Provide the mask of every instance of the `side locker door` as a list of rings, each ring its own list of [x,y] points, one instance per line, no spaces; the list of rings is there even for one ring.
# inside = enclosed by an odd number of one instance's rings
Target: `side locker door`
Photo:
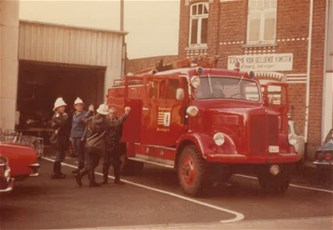
[[[149,77],[146,77],[144,82],[145,86],[145,94],[142,106],[141,132],[141,144],[152,145],[157,145],[159,139],[158,135],[157,124],[157,109],[159,102],[159,96],[160,90],[159,88],[160,80],[153,76]]]
[[[141,126],[140,121],[142,117],[142,107],[144,96],[144,87],[142,78],[131,77],[132,80],[126,79],[124,101],[125,106],[130,106],[131,108],[130,116],[129,116],[124,124],[123,130],[122,141],[129,143],[133,143],[140,142],[141,138]],[[123,114],[124,108],[118,108],[119,115]]]

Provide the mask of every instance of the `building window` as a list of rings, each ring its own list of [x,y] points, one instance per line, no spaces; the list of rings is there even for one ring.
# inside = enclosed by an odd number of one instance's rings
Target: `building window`
[[[247,44],[270,44],[275,42],[276,36],[276,24],[277,0],[248,0],[248,13],[247,36]]]
[[[198,46],[205,45],[207,44],[208,14],[208,10],[209,6],[208,2],[203,2],[205,3],[196,3],[191,5],[190,18],[190,35],[189,42],[190,46]]]

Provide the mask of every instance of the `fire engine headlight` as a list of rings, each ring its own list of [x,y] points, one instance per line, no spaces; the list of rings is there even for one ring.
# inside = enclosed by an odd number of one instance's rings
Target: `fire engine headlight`
[[[223,133],[222,133],[219,132],[215,134],[213,138],[216,145],[219,146],[223,145],[225,141],[225,137]]]
[[[200,84],[200,80],[199,76],[193,76],[190,81],[191,81],[191,84],[193,88],[197,88]]]
[[[199,111],[199,109],[195,106],[189,106],[186,110],[186,112],[189,116],[193,117],[197,116],[197,115]]]

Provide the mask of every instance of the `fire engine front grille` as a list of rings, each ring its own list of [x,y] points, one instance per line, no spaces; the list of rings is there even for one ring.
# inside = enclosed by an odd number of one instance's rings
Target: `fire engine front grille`
[[[250,117],[249,124],[249,154],[259,154],[268,153],[268,145],[278,145],[279,126],[278,121],[278,117],[275,115],[267,115],[254,115]]]

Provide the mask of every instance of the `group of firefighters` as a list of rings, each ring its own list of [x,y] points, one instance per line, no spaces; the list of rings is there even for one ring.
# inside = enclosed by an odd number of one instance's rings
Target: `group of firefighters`
[[[84,110],[84,102],[78,97],[74,102],[74,112],[71,118],[65,111],[67,105],[63,99],[60,97],[55,101],[53,110],[54,114],[52,118],[52,127],[54,131],[55,140],[54,145],[56,149],[56,156],[53,168],[53,172],[50,178],[57,179],[65,178],[65,176],[61,171],[61,162],[64,161],[69,142],[72,147],[74,152],[77,156],[78,160],[78,168],[73,171],[77,184],[82,187],[81,178],[88,173],[89,183],[89,187],[98,187],[101,185],[95,181],[95,169],[98,165],[101,158],[103,158],[103,180],[102,184],[108,184],[108,178],[109,168],[112,162],[114,170],[114,184],[124,184],[120,179],[121,156],[120,145],[120,140],[122,132],[122,125],[131,111],[130,107],[125,107],[125,113],[118,118],[116,108],[103,104],[99,106],[95,113],[93,104],[89,106],[88,111]]]

